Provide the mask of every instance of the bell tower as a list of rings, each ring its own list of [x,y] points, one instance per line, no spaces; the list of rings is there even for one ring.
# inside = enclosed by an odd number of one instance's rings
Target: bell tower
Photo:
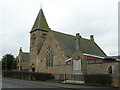
[[[34,65],[32,66],[34,66],[36,62],[37,56],[38,55],[45,40],[47,35],[47,33],[49,30],[49,26],[48,25],[45,17],[42,9],[40,9],[40,10],[35,21],[33,26],[30,32],[30,66]]]

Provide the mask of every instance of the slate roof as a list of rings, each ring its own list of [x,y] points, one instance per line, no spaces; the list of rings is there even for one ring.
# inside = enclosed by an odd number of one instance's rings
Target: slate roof
[[[113,59],[119,61],[120,61],[120,55],[116,56],[107,56],[103,59],[111,60],[109,59]]]
[[[112,57],[114,59],[120,59],[120,55],[116,56],[109,56]]]
[[[64,52],[65,52],[66,55],[71,57],[74,53],[75,55],[76,47],[75,36],[62,33],[58,32],[52,30],[54,36],[62,47]],[[83,53],[94,55],[101,56],[106,56],[106,55],[98,45],[94,42],[88,39],[82,38],[80,40],[80,48]]]
[[[37,29],[44,30],[49,30],[49,27],[45,17],[42,9],[40,9],[40,10],[35,21],[33,26],[31,32],[37,30]]]
[[[25,61],[29,61],[29,53],[23,52],[22,53],[22,60]]]

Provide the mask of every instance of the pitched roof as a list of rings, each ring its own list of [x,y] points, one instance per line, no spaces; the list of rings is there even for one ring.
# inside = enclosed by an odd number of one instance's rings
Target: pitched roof
[[[107,56],[103,59],[109,59],[107,60],[113,59],[119,61],[120,61],[120,55],[116,56]]]
[[[62,33],[54,31],[52,31],[54,36],[62,47],[64,52],[67,53],[65,54],[71,57],[74,53],[75,55],[76,49],[76,47],[75,36]],[[84,53],[93,55],[102,56],[106,56],[106,55],[96,43],[88,39],[82,38],[80,38],[80,50]]]
[[[45,17],[42,9],[40,9],[40,10],[35,21],[33,26],[31,32],[38,29],[45,30],[49,30],[49,26],[48,25]]]
[[[27,61],[29,61],[29,53],[23,52],[22,53],[22,60]]]

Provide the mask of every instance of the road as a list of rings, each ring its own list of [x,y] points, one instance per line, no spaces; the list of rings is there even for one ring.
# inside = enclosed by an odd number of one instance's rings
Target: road
[[[55,87],[44,85],[38,84],[26,81],[18,80],[11,79],[5,78],[3,78],[2,81],[2,88],[57,88]]]
[[[18,90],[21,88],[25,88],[23,90],[26,88],[28,88],[25,90],[30,90],[30,89],[34,90],[36,87],[36,89],[43,88],[49,89],[50,88],[53,90],[57,88],[57,90],[72,90],[76,89],[79,90],[77,89],[82,90],[102,90],[100,89],[105,90],[120,90],[117,88],[106,88],[108,87],[104,88],[106,87],[102,88],[90,86],[86,86],[74,85],[61,84],[53,83],[55,84],[51,83],[43,82],[33,81],[19,80],[16,79],[2,78],[2,86],[3,90],[5,89],[6,90],[5,88],[10,88],[8,89],[15,90],[13,89],[17,90],[14,88],[20,88]],[[87,89],[84,89],[85,88]]]

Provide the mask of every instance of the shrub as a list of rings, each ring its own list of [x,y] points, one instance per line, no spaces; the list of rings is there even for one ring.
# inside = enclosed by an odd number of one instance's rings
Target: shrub
[[[85,81],[86,86],[87,85],[91,85],[104,86],[111,86],[112,80],[110,76],[108,75],[102,75],[104,74],[100,75],[102,74],[99,74],[95,75],[85,75],[84,79]]]
[[[51,74],[47,73],[40,73],[32,72],[18,71],[3,71],[3,77],[16,78],[17,79],[30,80],[40,80],[41,81],[50,80],[54,78]]]

